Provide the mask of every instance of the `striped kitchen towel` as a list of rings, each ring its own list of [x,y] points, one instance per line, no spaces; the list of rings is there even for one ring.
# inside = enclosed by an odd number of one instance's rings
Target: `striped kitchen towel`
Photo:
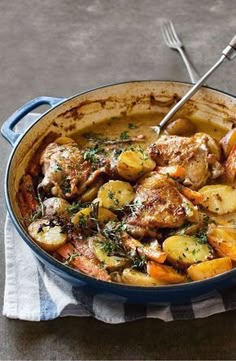
[[[7,216],[5,227],[5,247],[6,275],[3,314],[10,318],[32,321],[49,320],[59,317],[72,316],[86,317],[90,316],[107,323],[116,324],[143,318],[158,318],[165,321],[169,321],[181,319],[189,319],[206,317],[213,314],[222,312],[236,308],[236,288],[226,291],[222,294],[218,293],[211,294],[207,299],[193,302],[188,304],[178,305],[132,304],[126,303],[125,298],[108,294],[85,291],[82,288],[73,286],[49,270],[37,260],[30,249],[21,238],[14,227],[8,215]]]
[[[90,316],[107,323],[116,324],[143,318],[156,318],[166,321],[185,319],[201,318],[236,308],[236,287],[221,293],[216,292],[209,294],[207,299],[195,300],[191,303],[179,305],[141,304],[133,304],[127,303],[125,298],[103,293],[94,293],[79,287],[73,286],[49,270],[37,260],[29,248],[21,238],[15,229],[8,215],[7,215],[5,227],[5,254],[6,270],[3,314],[10,318],[32,321],[37,321],[54,319],[58,317],[73,316],[86,317]],[[17,130],[21,132],[25,130],[38,115],[29,115],[25,119],[21,126]]]

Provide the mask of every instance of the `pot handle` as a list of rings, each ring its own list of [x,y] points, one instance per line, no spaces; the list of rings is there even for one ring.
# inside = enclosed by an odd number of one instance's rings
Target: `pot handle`
[[[45,96],[41,96],[31,100],[25,104],[13,113],[3,124],[1,128],[1,132],[8,142],[13,146],[16,141],[20,135],[19,133],[15,133],[13,130],[14,126],[24,117],[30,112],[35,109],[42,105],[49,105],[53,107],[67,98],[51,97]]]

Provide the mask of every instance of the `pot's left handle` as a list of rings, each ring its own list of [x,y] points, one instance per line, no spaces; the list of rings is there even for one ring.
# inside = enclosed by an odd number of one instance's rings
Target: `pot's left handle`
[[[30,112],[43,105],[49,105],[52,107],[66,99],[67,98],[51,97],[46,96],[42,96],[33,99],[14,112],[13,115],[8,118],[3,124],[1,128],[1,132],[2,134],[12,146],[13,146],[20,134],[13,131],[14,126],[24,117]]]

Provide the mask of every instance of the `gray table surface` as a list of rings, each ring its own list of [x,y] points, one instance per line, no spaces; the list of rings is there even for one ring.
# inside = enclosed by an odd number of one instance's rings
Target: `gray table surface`
[[[177,53],[166,48],[163,42],[159,26],[159,19],[163,17],[172,18],[197,68],[202,74],[215,61],[218,54],[235,32],[236,28],[236,0],[230,0],[63,0],[0,0],[0,115],[1,123],[16,109],[28,100],[40,95],[69,96],[89,88],[107,83],[124,81],[128,79],[168,79],[188,81],[188,77],[180,58]],[[107,325],[92,319],[67,318],[49,322],[33,323],[0,318],[0,359],[22,359],[26,360],[43,359],[214,359],[236,359],[236,311],[199,320],[167,323],[157,320],[144,320],[116,326]],[[236,62],[223,66],[209,81],[208,84],[236,94]],[[1,234],[0,253],[0,308],[3,302],[4,269],[3,225],[6,211],[1,187],[0,217]],[[1,139],[1,186],[10,147],[5,140]]]

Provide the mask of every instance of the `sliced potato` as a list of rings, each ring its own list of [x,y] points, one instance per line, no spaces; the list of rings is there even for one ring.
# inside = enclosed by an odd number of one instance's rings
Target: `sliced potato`
[[[236,145],[236,128],[232,128],[220,141],[220,144],[223,150],[224,154],[226,158],[228,157],[234,145]]]
[[[80,199],[82,203],[83,202],[89,202],[93,201],[96,197],[99,189],[103,183],[103,180],[100,178],[98,178],[83,194]]]
[[[225,185],[220,184],[216,185],[209,185],[205,186],[198,191],[202,194],[203,194],[204,198],[202,205],[209,211],[220,215],[230,213],[236,210],[236,188],[232,186],[228,185]]]
[[[159,286],[166,284],[142,272],[129,268],[125,268],[122,273],[121,278],[122,282],[131,285],[142,286],[146,287]]]
[[[163,283],[170,284],[181,283],[186,282],[186,276],[181,274],[176,270],[173,267],[161,264],[155,263],[157,262],[149,261],[147,265],[147,271],[149,275],[158,281]]]
[[[101,207],[99,207],[98,214],[98,218],[99,222],[104,223],[106,223],[110,221],[115,221],[117,220],[117,216],[111,211],[105,208]]]
[[[73,224],[83,223],[83,220],[90,219],[92,216],[92,208],[90,207],[88,207],[81,210],[74,215],[71,220]],[[116,220],[117,218],[115,214],[109,210],[105,208],[101,207],[99,207],[98,212],[98,221],[102,223],[107,223],[107,222]]]
[[[220,226],[213,226],[209,229],[208,234],[208,241],[221,257],[229,256],[232,260],[236,261],[236,229],[232,226],[222,226],[218,225]]]
[[[136,180],[144,174],[149,172],[153,170],[156,166],[156,164],[144,151],[140,151],[126,150],[119,155],[117,165],[117,170],[120,176],[125,179],[128,180],[132,181]]]
[[[225,215],[217,215],[211,216],[211,218],[215,224],[219,225],[230,226],[234,226],[235,224],[236,216],[236,212],[232,212],[234,213],[229,213]]]
[[[88,208],[85,208],[79,211],[73,216],[71,220],[73,224],[75,224],[82,223],[84,219],[85,220],[89,219],[91,216],[92,209],[90,207],[86,207]]]
[[[62,232],[62,228],[61,226],[56,224],[55,220],[55,225],[51,226],[52,223],[53,222],[46,218],[41,218],[43,219],[38,219],[30,224],[28,228],[29,233],[30,235],[41,248],[47,251],[54,251],[66,243],[67,238],[66,234]]]
[[[174,265],[178,265],[184,267],[188,266],[195,263],[205,261],[212,258],[212,251],[211,247],[207,244],[203,244],[195,237],[188,236],[184,235],[176,235],[167,238],[164,242],[162,247],[164,251],[167,255],[167,260]]]
[[[111,256],[109,256],[103,247],[103,244],[105,243],[95,240],[93,242],[93,251],[95,255],[98,259],[99,261],[104,263],[105,268],[107,268],[112,271],[116,270],[117,269],[125,267],[125,266],[127,263],[127,258],[123,257]]]
[[[233,182],[235,180],[236,176],[236,144],[232,149],[225,163],[225,172],[227,179],[231,182]]]
[[[57,197],[52,197],[47,199],[43,202],[43,204],[46,217],[47,216],[61,216],[68,217],[68,208],[70,207],[70,203],[68,202],[64,199]]]
[[[169,124],[166,128],[168,134],[173,135],[185,136],[189,136],[195,133],[196,129],[196,127],[189,119],[183,118],[178,118]]]
[[[196,264],[190,266],[187,271],[188,276],[194,281],[202,280],[205,279],[213,277],[219,274],[223,273],[232,269],[232,262],[230,258],[228,257],[222,257],[224,258],[219,258],[207,261],[206,261]]]
[[[129,203],[133,201],[135,194],[132,186],[127,182],[116,180],[111,180],[102,186],[101,186],[98,192],[98,199],[101,206],[107,208],[114,209],[118,209]]]

